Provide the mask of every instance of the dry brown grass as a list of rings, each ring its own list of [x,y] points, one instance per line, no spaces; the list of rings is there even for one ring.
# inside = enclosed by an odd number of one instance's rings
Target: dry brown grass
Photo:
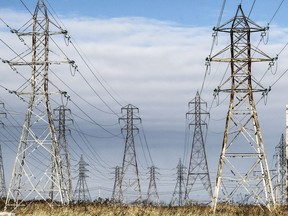
[[[51,208],[47,203],[37,202],[39,203],[33,203],[25,207],[20,207],[15,210],[16,216],[196,216],[200,215],[203,216],[207,216],[212,215],[211,208],[208,206],[193,205],[193,206],[178,207],[158,206],[160,207],[152,206],[131,205],[107,204],[94,203],[84,204],[78,204],[67,206],[55,206]],[[262,208],[258,206],[253,206],[245,205],[241,206],[235,205],[224,205],[222,206],[218,205],[219,208],[216,214],[218,216],[231,216],[237,215],[241,216],[252,215],[260,216],[273,215],[277,215],[281,216],[288,215],[288,208],[284,207],[277,207],[271,214],[266,208]]]

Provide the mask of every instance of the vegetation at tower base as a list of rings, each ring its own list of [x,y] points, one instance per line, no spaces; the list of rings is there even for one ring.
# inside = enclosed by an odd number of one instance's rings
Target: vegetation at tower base
[[[68,206],[55,205],[51,207],[46,202],[42,201],[27,202],[27,206],[19,206],[14,213],[18,216],[85,216],[97,216],[95,215],[108,216],[116,215],[119,216],[164,216],[184,216],[182,215],[192,216],[201,215],[208,216],[212,215],[212,210],[210,206],[202,205],[177,206],[159,205],[161,206],[137,204],[129,205],[125,204],[113,203],[108,200],[101,200],[103,199],[92,202],[86,202],[67,205]],[[223,204],[219,203],[218,206],[221,211],[217,211],[215,215],[219,216],[234,215],[255,215],[260,216],[273,215],[277,215],[281,216],[288,215],[288,209],[284,206],[278,206],[273,212],[269,212],[267,208],[253,205]],[[5,200],[0,200],[0,211],[4,210]]]

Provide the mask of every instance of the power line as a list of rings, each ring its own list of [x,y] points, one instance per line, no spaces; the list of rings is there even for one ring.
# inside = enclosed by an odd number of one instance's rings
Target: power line
[[[286,69],[276,80],[272,83],[271,87],[273,87],[288,71],[288,69]]]
[[[103,99],[95,90],[92,86],[79,70],[78,67],[75,67],[75,71],[76,69],[81,75],[81,76],[87,84],[97,96],[108,108],[114,114],[119,117]],[[111,94],[96,76],[91,69],[83,57],[82,55],[81,58],[87,66],[91,72],[92,72],[94,77],[99,81],[102,86],[108,93],[111,97],[113,97]],[[11,31],[16,33],[21,40],[27,46],[31,53],[31,48],[25,43],[23,38],[19,36],[19,31],[16,31],[11,28],[3,19],[1,19],[2,21]],[[51,40],[67,59],[69,59],[67,55],[65,53],[55,41],[54,41],[52,37]],[[6,46],[16,54],[16,56],[21,58],[25,61],[21,56],[21,54],[17,54],[9,45],[2,40],[1,40]],[[28,84],[29,82],[29,80],[25,79],[25,77],[18,72],[16,73],[19,74],[26,80],[26,84]],[[81,55],[81,53],[77,50],[75,46],[73,45],[78,54]],[[61,78],[54,73],[55,76],[59,79]],[[102,109],[96,108],[100,111],[104,112],[106,111],[100,110]],[[66,31],[62,30],[65,34],[67,34]],[[71,62],[75,62],[69,60],[69,63],[72,64]],[[25,83],[22,85],[23,87],[25,84]],[[71,88],[68,89],[72,90]],[[114,98],[116,102],[116,100],[114,97],[113,100]],[[5,62],[7,62],[6,59]],[[62,80],[61,80],[62,82],[64,81]],[[76,92],[74,91],[73,91],[74,93]]]
[[[121,103],[117,100],[116,99],[108,90],[103,84],[100,80],[95,74],[91,68],[88,64],[87,62],[76,47],[75,48],[74,42],[73,44],[71,40],[72,47],[73,46],[74,47],[76,51],[79,55],[80,57],[83,61],[89,70],[92,74],[97,80],[104,89],[117,104],[122,107]]]
[[[89,105],[90,106],[101,112],[108,114],[114,114],[109,112],[108,112],[97,107],[87,100],[78,94],[73,88],[68,85],[56,74],[52,71],[51,71],[56,78],[63,84],[72,92],[83,101]]]
[[[254,8],[256,1],[257,0],[254,0],[248,15],[248,19],[249,18]]]
[[[226,0],[223,0],[222,6],[220,12],[217,22],[216,27],[217,29],[219,27],[221,22],[222,18],[226,3]]]
[[[226,0],[223,0],[222,6],[220,12],[216,25],[213,29],[214,31],[212,35],[213,38],[212,43],[210,50],[209,56],[206,59],[206,64],[205,62],[206,68],[204,75],[204,78],[201,86],[200,93],[200,97],[201,95],[205,84],[206,78],[206,77],[208,73],[210,67],[210,63],[209,60],[213,51],[215,44],[217,40],[218,34],[217,30],[216,32],[215,30],[220,26],[221,22],[225,7],[226,3]]]
[[[92,118],[90,115],[85,112],[84,111],[84,110],[77,105],[74,101],[70,99],[69,102],[70,100],[72,104],[73,102],[74,106],[75,106],[87,117],[89,118],[87,119],[91,119],[89,120],[98,126],[106,132],[111,135],[115,137],[119,137],[119,135],[116,135],[112,133],[99,124],[93,119]]]
[[[268,27],[274,19],[281,7],[285,0],[282,0],[280,4],[276,10],[272,17],[268,23]]]
[[[93,161],[95,158],[101,166],[106,169],[108,167],[111,167],[108,163],[103,160],[98,153],[91,144],[86,137],[85,132],[84,134],[80,127],[77,123],[76,120],[75,122],[72,114],[72,119],[74,123],[73,122],[73,126],[75,126],[75,131],[76,131],[78,135],[81,139],[86,145],[89,150],[89,152],[93,153],[94,157],[92,157]],[[101,163],[104,163],[107,167],[106,167]],[[96,156],[98,157],[95,157]]]
[[[24,4],[23,0],[20,0],[20,1],[26,9],[30,14],[32,17],[33,15],[33,14],[29,9],[25,3]]]
[[[116,94],[118,93],[116,92],[115,92],[107,82],[98,71],[94,66],[94,65],[89,62],[89,60],[85,54],[75,40],[71,35],[67,35],[68,44],[69,43],[71,43],[74,48],[85,64],[89,70],[96,79],[104,89],[117,104],[121,106],[119,107],[123,107],[123,106],[109,91],[96,75],[92,69],[91,66],[95,70],[108,87]],[[60,25],[57,20],[57,19],[61,22],[62,26],[66,27],[65,26],[53,8],[48,1],[48,3],[50,7],[56,16],[57,18],[58,19],[54,18],[54,19],[57,23],[60,27]],[[91,67],[89,65],[88,62],[90,63]],[[52,16],[54,17],[53,14]]]

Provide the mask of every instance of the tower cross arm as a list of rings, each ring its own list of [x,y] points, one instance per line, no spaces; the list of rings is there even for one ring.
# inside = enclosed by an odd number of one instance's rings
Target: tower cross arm
[[[48,63],[49,64],[66,64],[71,62],[69,60],[61,61],[45,61],[29,62],[24,61],[18,62],[20,61],[15,62],[6,60],[5,63],[7,63],[11,66],[28,66],[39,65],[43,65]]]

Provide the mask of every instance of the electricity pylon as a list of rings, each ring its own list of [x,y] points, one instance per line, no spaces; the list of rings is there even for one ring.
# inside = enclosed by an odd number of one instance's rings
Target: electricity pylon
[[[286,205],[288,205],[288,105],[286,105],[286,143],[285,141],[286,147]]]
[[[275,200],[277,204],[284,205],[286,201],[286,145],[285,141],[284,134],[282,134],[281,137],[279,144],[276,146],[275,151],[276,149],[276,154],[274,155],[274,159],[276,159],[276,178],[275,199],[277,200]]]
[[[67,130],[66,123],[68,121],[72,121],[72,119],[67,117],[67,112],[71,114],[71,110],[67,108],[63,105],[61,105],[57,108],[53,110],[56,116],[58,116],[59,117],[53,121],[58,121],[58,130],[57,128],[58,136],[58,140],[57,138],[59,148],[59,152],[62,160],[60,166],[62,167],[63,173],[63,181],[65,185],[65,188],[67,188],[67,197],[70,202],[72,199],[72,183],[71,178],[70,159],[70,155],[69,153],[66,132],[70,132],[68,128]],[[52,188],[51,192],[52,194],[54,190],[53,186],[54,188],[53,180],[52,182]],[[53,198],[53,193],[51,196],[52,200]],[[54,180],[55,176],[53,176]]]
[[[3,161],[2,150],[1,143],[0,145],[0,198],[5,198],[7,195],[7,191],[5,177],[4,166]],[[1,118],[3,115],[6,119],[7,115],[5,112],[1,111],[0,114]],[[4,127],[5,126],[3,122],[1,120],[0,122],[0,127]],[[4,107],[4,103],[2,102],[0,102],[0,105],[3,109]]]
[[[77,202],[80,202],[91,201],[91,198],[87,183],[86,178],[89,177],[86,173],[86,172],[90,171],[85,167],[89,165],[89,164],[84,161],[83,156],[82,154],[79,163],[79,174],[77,182],[73,196],[73,200]]]
[[[189,102],[188,107],[189,105],[189,111],[186,115],[187,119],[189,119],[191,115],[193,119],[189,123],[189,128],[194,125],[194,131],[192,145],[190,160],[188,171],[187,180],[185,191],[185,203],[193,202],[192,197],[195,199],[194,202],[210,203],[212,199],[212,190],[209,172],[206,154],[204,138],[203,137],[203,126],[207,126],[207,125],[201,116],[208,115],[210,114],[206,111],[207,107],[207,103],[202,100],[198,91],[197,90],[196,96],[193,100]],[[197,194],[202,197],[196,198],[195,193],[193,190],[193,186],[197,188],[198,193]],[[202,184],[199,186],[198,184]]]
[[[0,182],[1,180],[0,185],[0,198],[5,198],[7,196],[7,192],[5,179],[4,168],[2,153],[2,148],[0,144]]]
[[[136,122],[141,122],[141,118],[138,116],[139,110],[138,108],[130,104],[129,104],[121,109],[123,117],[118,119],[126,124],[121,130],[122,132],[126,130],[125,140],[125,144],[124,155],[122,165],[120,180],[120,190],[122,193],[121,197],[125,197],[129,196],[129,193],[133,195],[136,193],[136,197],[135,202],[140,202],[142,199],[141,193],[139,173],[137,163],[136,151],[135,147],[134,138],[135,131],[139,130],[135,125]]]
[[[63,167],[65,166],[61,158],[61,153],[59,148],[54,120],[49,97],[54,94],[49,88],[49,79],[48,77],[49,67],[54,64],[70,63],[67,61],[58,61],[50,56],[55,52],[50,52],[51,48],[49,43],[53,35],[68,34],[56,22],[49,20],[48,11],[44,0],[38,0],[32,19],[24,25],[21,29],[13,31],[22,39],[26,36],[31,37],[31,47],[11,60],[4,61],[14,69],[19,66],[26,72],[31,70],[31,76],[27,80],[17,91],[13,91],[16,95],[24,101],[28,101],[28,106],[24,122],[14,165],[6,202],[5,209],[12,204],[16,208],[25,201],[30,200],[45,200],[53,204],[64,204],[69,203],[69,199],[68,188],[66,188],[63,175]],[[25,45],[30,46],[29,42],[25,41]]]
[[[150,168],[149,166],[149,185],[147,195],[147,203],[154,203],[159,204],[159,195],[157,190],[156,179],[156,174],[159,174],[156,171],[157,168],[155,166],[151,166]],[[153,198],[154,196],[154,200]]]
[[[245,16],[240,4],[235,15],[230,21],[214,29],[218,32],[225,32],[230,34],[231,43],[225,48],[215,55],[209,58],[210,61],[223,62],[229,62],[231,69],[231,74],[215,92],[225,92],[230,94],[230,102],[226,120],[226,124],[219,163],[213,200],[213,210],[216,211],[218,201],[223,202],[231,202],[236,195],[242,192],[248,193],[250,196],[251,204],[258,204],[266,206],[270,210],[274,206],[275,202],[271,180],[259,122],[253,94],[259,92],[265,94],[268,90],[261,86],[251,74],[252,62],[256,62],[273,61],[273,59],[251,44],[251,33],[265,31],[266,29],[261,27]],[[217,57],[228,51],[231,56],[227,58]],[[219,198],[219,191],[223,191],[223,196]],[[231,86],[225,86],[231,82]]]
[[[121,168],[118,166],[115,167],[115,172],[114,183],[112,195],[112,201],[117,202],[122,202],[123,200],[123,196],[120,185]]]
[[[182,163],[180,158],[177,167],[177,180],[172,197],[170,204],[170,205],[174,205],[183,206],[183,203],[184,199],[183,194],[185,190],[185,177],[184,179],[185,172],[185,168]]]

